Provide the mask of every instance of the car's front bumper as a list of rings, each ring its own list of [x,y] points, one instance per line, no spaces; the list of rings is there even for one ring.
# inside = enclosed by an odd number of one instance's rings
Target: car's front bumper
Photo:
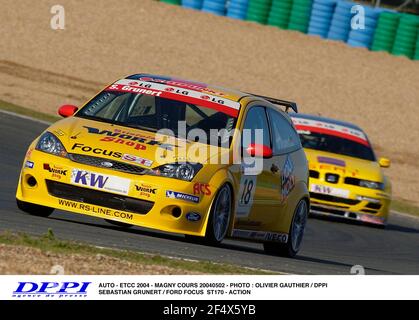
[[[135,175],[104,168],[100,168],[74,162],[69,159],[55,156],[31,149],[23,164],[16,194],[18,200],[96,217],[113,220],[139,226],[170,232],[201,236],[205,235],[207,216],[217,187],[210,185],[211,195],[194,195],[193,183],[174,179],[147,175]],[[129,180],[130,182],[126,194],[116,193],[105,190],[77,185],[72,181],[71,176],[76,169]],[[167,191],[193,196],[186,200],[167,197]],[[32,168],[25,165],[28,160],[34,164]],[[50,170],[44,168],[45,163],[49,165]],[[151,189],[155,189],[155,192],[144,192]]]
[[[313,203],[311,207],[310,212],[312,215],[331,216],[339,217],[351,220],[354,220],[366,223],[380,225],[386,225],[387,221],[387,218],[382,217],[369,214],[342,209],[334,206],[325,205]]]
[[[310,212],[317,215],[336,216],[348,219],[361,221],[367,223],[382,225],[387,223],[391,201],[391,196],[383,191],[375,190],[369,190],[365,188],[355,187],[351,187],[339,185],[338,188],[345,188],[349,190],[348,197],[331,196],[323,193],[310,192],[311,209]],[[317,180],[315,184],[322,184],[326,186],[330,186],[329,184],[323,183]]]

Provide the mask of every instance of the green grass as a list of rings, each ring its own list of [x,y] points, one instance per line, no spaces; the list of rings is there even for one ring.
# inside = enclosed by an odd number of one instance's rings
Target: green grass
[[[60,119],[58,116],[56,116],[36,111],[23,107],[7,102],[0,100],[0,109],[1,109],[12,112],[31,117],[41,120],[51,122],[55,122]]]
[[[225,264],[215,263],[208,261],[191,261],[160,256],[161,255],[146,254],[125,250],[120,250],[108,248],[100,248],[83,243],[71,241],[61,240],[57,239],[50,228],[47,233],[39,237],[35,236],[31,236],[21,233],[18,234],[9,232],[4,232],[0,233],[0,243],[4,244],[37,248],[44,252],[52,252],[64,254],[96,255],[99,254],[143,265],[155,265],[164,266],[181,270],[185,270],[213,274],[277,274],[274,272],[268,272],[255,269],[246,268]]]
[[[419,216],[419,207],[418,207],[410,202],[405,200],[395,199],[393,199],[392,202],[391,206],[391,210],[397,211],[399,212],[417,216]]]

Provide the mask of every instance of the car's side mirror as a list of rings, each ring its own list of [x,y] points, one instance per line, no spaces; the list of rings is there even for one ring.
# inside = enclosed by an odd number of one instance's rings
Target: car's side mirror
[[[387,158],[381,157],[379,160],[379,165],[384,168],[386,168],[390,167],[391,161]]]
[[[247,154],[253,157],[257,157],[270,158],[272,157],[273,153],[272,149],[268,146],[260,144],[250,143],[246,150]]]
[[[74,115],[74,114],[78,109],[79,108],[73,105],[62,105],[58,110],[58,114],[63,117],[65,118],[70,116]]]

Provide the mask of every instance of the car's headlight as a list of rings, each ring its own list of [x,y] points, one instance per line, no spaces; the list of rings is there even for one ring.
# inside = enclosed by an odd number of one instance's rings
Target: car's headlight
[[[147,174],[166,177],[179,179],[187,181],[191,181],[199,170],[202,168],[202,164],[178,163],[173,163],[171,164],[165,164],[155,168],[148,170]]]
[[[39,139],[37,144],[36,146],[36,150],[42,151],[48,153],[59,156],[63,157],[67,157],[67,152],[62,144],[56,136],[49,132],[45,132]]]
[[[360,186],[363,187],[374,189],[381,190],[385,189],[384,188],[384,184],[382,183],[366,180],[360,180],[359,183]]]

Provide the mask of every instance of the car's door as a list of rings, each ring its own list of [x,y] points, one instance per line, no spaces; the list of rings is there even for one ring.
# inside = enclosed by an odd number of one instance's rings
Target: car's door
[[[296,173],[295,162],[295,152],[301,148],[301,144],[298,135],[285,115],[281,112],[272,108],[267,108],[268,117],[271,130],[273,155],[272,160],[273,165],[277,170],[275,173],[275,179],[277,183],[277,187],[276,191],[279,204],[276,211],[271,210],[265,219],[272,221],[278,221],[278,215],[281,215],[282,210],[286,210],[288,196],[293,189],[295,184],[295,177]]]
[[[294,151],[299,150],[301,146],[298,135],[293,128],[290,122],[282,112],[277,110],[272,107],[265,107],[267,117],[270,136],[270,145],[272,149],[272,157],[263,159],[263,171],[255,177],[256,181],[256,188],[254,196],[253,206],[248,217],[248,224],[259,230],[270,231],[275,230],[285,214],[289,209],[287,199],[295,184],[295,169]],[[245,174],[242,179],[249,179]],[[251,116],[254,122],[254,115]]]
[[[252,106],[247,112],[242,131],[242,160],[240,174],[240,187],[236,196],[237,202],[237,206],[236,217],[239,218],[238,225],[246,226],[247,229],[259,228],[264,221],[263,216],[265,210],[269,209],[278,204],[279,198],[277,194],[278,182],[271,170],[273,163],[271,158],[254,157],[250,156],[247,152],[248,147],[255,144],[264,146],[271,149],[271,143],[270,130],[266,113],[265,107],[261,106]]]

